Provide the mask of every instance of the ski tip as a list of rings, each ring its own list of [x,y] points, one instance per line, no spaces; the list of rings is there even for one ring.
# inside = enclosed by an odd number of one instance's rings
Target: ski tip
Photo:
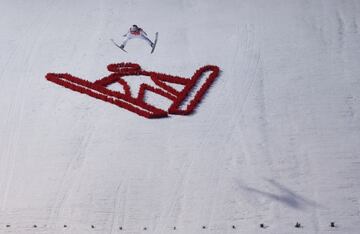
[[[151,53],[152,55],[154,51],[158,40],[158,32],[155,33],[155,38],[153,47],[152,48]]]

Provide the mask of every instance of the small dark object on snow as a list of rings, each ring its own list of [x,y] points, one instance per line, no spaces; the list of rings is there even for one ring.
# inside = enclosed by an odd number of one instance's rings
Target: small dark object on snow
[[[148,227],[144,227],[143,231],[144,229],[146,232],[147,228]]]
[[[33,228],[37,228],[37,225],[33,225]]]
[[[206,226],[202,226],[203,229],[206,229]]]
[[[236,226],[234,225],[231,227],[234,229],[236,229]]]
[[[10,227],[9,223],[8,225],[7,223],[6,227]]]
[[[265,226],[262,222],[260,225],[260,228],[265,228]]]
[[[121,226],[118,228],[121,230],[123,230],[123,227]]]
[[[93,225],[91,225],[91,228],[94,229],[96,227]]]
[[[64,225],[64,228],[67,228],[67,225]]]
[[[335,222],[331,222],[330,225],[330,227],[336,227],[335,224]]]
[[[176,230],[176,226],[175,227],[174,225],[173,230]]]
[[[300,228],[301,226],[301,225],[298,221],[295,225],[295,228]]]

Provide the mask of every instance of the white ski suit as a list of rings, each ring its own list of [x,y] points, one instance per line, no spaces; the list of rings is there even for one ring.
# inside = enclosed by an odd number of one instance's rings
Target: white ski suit
[[[136,38],[138,38],[144,40],[152,47],[153,47],[153,42],[148,38],[146,33],[143,29],[136,27],[137,28],[131,27],[128,32],[124,35],[122,35],[126,38],[123,41],[121,46],[124,48],[129,40]]]

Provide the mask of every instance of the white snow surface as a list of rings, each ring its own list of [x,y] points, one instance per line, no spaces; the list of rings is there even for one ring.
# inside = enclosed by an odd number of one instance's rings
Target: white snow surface
[[[332,233],[351,234],[360,233],[360,2],[355,0],[122,0],[0,0],[0,233],[132,233],[228,234],[233,233]],[[147,70],[189,77],[201,66],[209,64],[220,66],[222,72],[193,115],[151,120],[143,118],[121,108],[59,86],[44,79],[48,72],[68,73],[92,81],[108,75],[107,64],[134,61]],[[153,38],[155,32],[159,31],[159,42],[153,55],[147,44],[139,40],[131,40],[127,46],[127,54],[115,47],[109,39],[122,40],[122,36],[132,24],[138,24]],[[295,222],[301,222],[302,228],[294,228]],[[330,228],[330,222],[335,222],[337,228]],[[264,222],[266,229],[258,227]]]

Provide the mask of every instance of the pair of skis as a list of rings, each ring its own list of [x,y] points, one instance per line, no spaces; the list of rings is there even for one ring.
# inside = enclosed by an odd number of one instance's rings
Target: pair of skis
[[[155,39],[152,47],[151,54],[154,52],[157,42],[158,38],[158,32],[156,32],[155,35]],[[112,38],[111,40],[115,46],[122,50],[123,51],[127,53],[127,51],[113,40]]]

